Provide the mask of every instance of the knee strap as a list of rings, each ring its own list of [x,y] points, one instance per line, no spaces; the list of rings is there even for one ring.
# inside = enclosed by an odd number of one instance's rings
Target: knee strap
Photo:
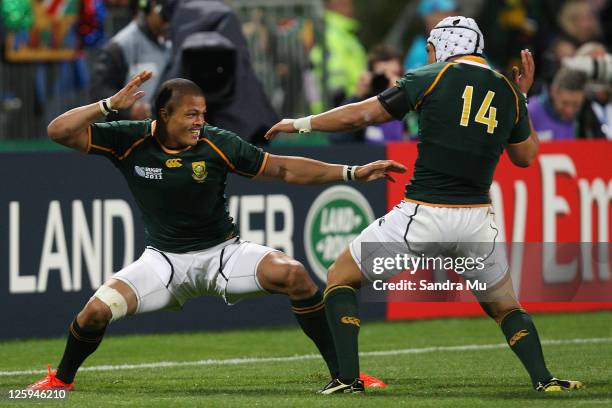
[[[103,285],[95,292],[93,296],[97,298],[104,303],[110,308],[112,315],[110,322],[118,320],[122,318],[127,315],[128,306],[126,301],[124,297],[115,289],[105,285]]]

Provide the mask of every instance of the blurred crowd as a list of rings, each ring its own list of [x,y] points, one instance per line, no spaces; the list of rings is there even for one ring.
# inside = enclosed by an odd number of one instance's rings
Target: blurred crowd
[[[459,14],[475,18],[484,34],[485,42],[485,57],[491,66],[510,77],[512,67],[520,64],[519,51],[525,48],[532,50],[536,60],[536,81],[529,95],[529,109],[531,120],[542,141],[587,138],[606,138],[612,140],[612,102],[611,98],[612,64],[609,48],[612,43],[612,1],[600,0],[562,0],[550,1],[510,0],[490,1],[468,0],[421,0],[407,4],[408,13],[403,13],[403,23],[406,32],[418,19],[420,27],[404,50],[401,44],[373,46],[368,52],[365,48],[355,51],[358,40],[357,25],[351,0],[327,0],[326,4],[327,42],[329,50],[329,78],[332,94],[331,105],[357,101],[377,93],[391,85],[406,71],[427,64],[426,39],[430,30],[443,18]],[[332,136],[333,143],[361,141],[375,143],[417,138],[418,129],[416,115],[410,114],[402,122],[373,127],[348,135]],[[350,54],[346,53],[348,46],[330,36],[345,35],[345,42],[352,45]],[[317,58],[310,58],[315,67],[319,62]],[[339,18],[344,24],[335,23]],[[419,17],[410,19],[405,16]]]
[[[171,76],[193,76],[209,97],[209,121],[237,132],[254,143],[263,143],[262,134],[280,117],[305,115],[372,97],[391,86],[407,71],[427,64],[426,41],[429,31],[443,18],[454,15],[474,17],[485,36],[485,57],[493,68],[509,76],[513,66],[519,65],[519,50],[529,47],[536,60],[536,81],[529,95],[529,110],[532,121],[542,140],[564,140],[582,138],[612,138],[612,102],[610,98],[612,78],[612,0],[414,0],[403,2],[386,37],[368,47],[364,46],[361,34],[363,26],[375,24],[362,10],[379,6],[375,3],[356,0],[306,0],[253,2],[239,0],[90,0],[91,5],[105,6],[111,16],[123,10],[124,22],[88,51],[88,74],[82,74],[90,98],[95,101],[116,92],[134,74],[143,69],[153,70],[156,79],[148,84],[147,96],[129,112],[119,112],[110,119],[141,119],[153,115],[150,99],[160,81]],[[380,143],[416,139],[418,135],[418,116],[410,113],[405,119],[351,133],[323,136],[328,143]],[[58,96],[65,99],[68,90],[64,86]]]

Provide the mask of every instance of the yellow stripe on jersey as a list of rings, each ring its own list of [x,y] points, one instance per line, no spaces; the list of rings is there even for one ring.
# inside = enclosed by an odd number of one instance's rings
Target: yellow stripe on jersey
[[[111,153],[114,156],[119,160],[124,160],[136,147],[147,139],[147,138],[152,136],[156,127],[156,121],[153,121],[151,125],[151,131],[149,134],[145,134],[142,138],[137,140],[131,145],[128,148],[121,156],[116,152],[112,149],[105,147],[93,144],[92,141],[92,128],[91,124],[87,129],[88,137],[88,142],[87,146],[86,153],[90,152],[91,148],[93,148]],[[164,146],[158,141],[163,150]]]
[[[269,156],[269,153],[266,152],[264,155],[264,158],[260,167],[260,168],[255,176],[256,177],[262,175],[267,165],[268,160]]]
[[[472,55],[466,55],[468,56],[464,56],[460,57],[461,60],[465,60],[474,62],[479,63],[484,65],[488,65],[485,59],[481,57]]]
[[[508,85],[512,91],[515,97],[516,107],[516,115],[515,124],[517,124],[519,120],[519,99],[518,95],[515,90],[511,83],[509,81],[505,76],[500,74],[500,75]]]
[[[207,138],[205,138],[199,139],[209,144],[219,155],[226,163],[231,170],[234,171],[235,169],[234,165],[233,165],[222,151],[211,141]]]
[[[88,138],[88,143],[86,151],[86,153],[89,153],[92,148],[104,151],[109,153],[118,158],[118,154],[113,150],[109,148],[93,144],[92,141],[92,127],[91,125],[87,128]]]
[[[94,148],[100,150],[110,153],[114,156],[118,158],[118,157],[117,153],[113,150],[109,148],[92,144],[90,144],[90,148]]]
[[[244,172],[236,168],[222,151],[222,150],[213,143],[209,138],[203,138],[199,141],[204,141],[210,145],[220,156],[226,163],[231,170],[232,171],[239,174],[250,177],[254,177],[259,174],[262,170],[261,166],[257,174],[255,174]],[[267,156],[267,152],[262,163],[262,167],[264,163],[265,164]]]
[[[92,139],[91,126],[88,126],[87,131],[87,135],[88,139],[86,149],[86,153],[90,153],[89,152],[91,148],[92,142],[91,144]]]
[[[423,97],[419,100],[415,106],[415,110],[417,109],[427,95],[430,94],[438,83],[443,74],[452,66],[458,64],[456,63],[449,63],[443,68],[442,68],[440,72],[437,75],[432,83],[428,88],[423,95]]]
[[[118,157],[118,160],[123,160],[139,145],[143,142],[149,137],[151,137],[151,135],[149,134],[147,135],[146,135],[142,138],[134,142],[126,151],[123,155]]]

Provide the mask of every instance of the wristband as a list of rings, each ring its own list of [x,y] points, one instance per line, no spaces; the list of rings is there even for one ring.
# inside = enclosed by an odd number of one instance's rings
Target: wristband
[[[312,118],[312,114],[310,116],[299,118],[294,121],[293,125],[295,129],[299,131],[299,133],[309,133],[312,129],[311,122]]]
[[[116,113],[119,111],[112,109],[110,97],[99,101],[98,104],[101,111],[104,116],[108,116],[111,113]]]
[[[352,166],[344,165],[343,168],[342,172],[343,180],[346,182],[350,181],[355,180],[355,173],[358,166]]]

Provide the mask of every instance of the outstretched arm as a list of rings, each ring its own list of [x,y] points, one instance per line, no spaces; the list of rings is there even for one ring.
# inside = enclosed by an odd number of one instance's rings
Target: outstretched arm
[[[75,108],[68,111],[55,118],[47,127],[48,135],[53,141],[71,148],[84,152],[87,150],[88,142],[87,128],[93,123],[103,116],[99,102]],[[136,101],[144,96],[144,91],[138,91],[138,87],[153,76],[151,71],[143,71],[131,79],[125,86],[109,99],[110,103],[109,109],[126,109],[133,105]]]
[[[278,133],[293,133],[304,130],[307,131],[313,130],[317,131],[332,132],[351,130],[358,129],[370,125],[386,122],[394,118],[386,111],[376,96],[361,102],[345,105],[320,114],[298,119],[284,119],[276,124],[266,133],[265,138],[269,140],[273,139]]]
[[[390,173],[403,173],[407,170],[403,165],[391,160],[381,160],[361,166],[347,166],[327,163],[311,159],[301,157],[285,156],[279,156],[270,154],[267,161],[266,167],[259,179],[278,180],[294,184],[320,184],[345,180],[357,180],[367,182],[377,180],[383,178],[394,181]]]

